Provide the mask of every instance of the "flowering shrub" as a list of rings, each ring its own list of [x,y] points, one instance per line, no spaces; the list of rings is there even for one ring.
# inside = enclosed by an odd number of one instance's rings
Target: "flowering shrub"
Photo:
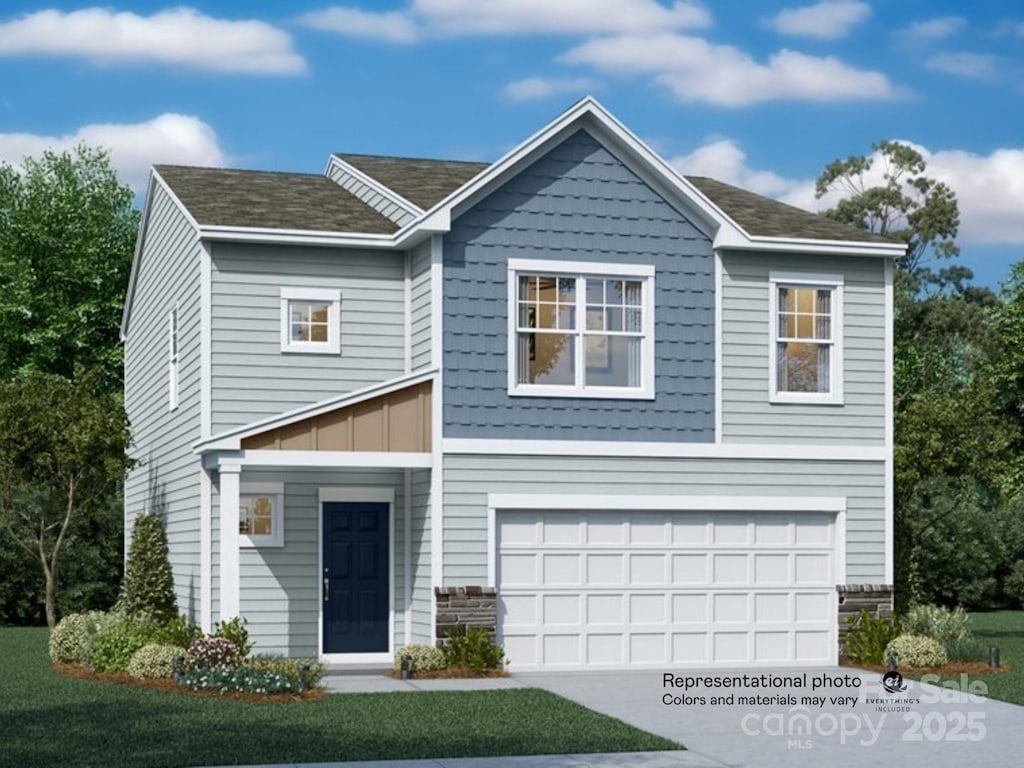
[[[324,674],[324,668],[322,664],[312,659],[296,658],[290,658],[278,655],[262,654],[245,660],[241,666],[248,669],[269,672],[288,677],[300,682],[307,688],[316,687]]]
[[[188,669],[179,678],[180,685],[191,690],[214,690],[222,693],[287,694],[301,693],[315,687],[323,674],[323,665],[307,660],[265,656],[245,661],[233,667],[223,667],[208,669]]]
[[[91,658],[93,639],[109,626],[117,621],[117,616],[99,611],[91,611],[86,613],[70,614],[64,617],[50,635],[49,644],[50,659],[55,663],[86,663]]]
[[[237,617],[221,622],[215,624],[212,636],[226,639],[234,643],[243,658],[248,656],[252,648],[246,627],[247,621],[241,617]]]
[[[175,670],[174,659],[179,656],[183,656],[185,652],[183,648],[176,646],[158,643],[152,643],[144,646],[134,653],[127,667],[127,673],[133,677],[143,679],[170,678]]]
[[[919,605],[910,609],[903,619],[903,630],[910,635],[919,635],[932,638],[944,646],[967,641],[972,637],[968,627],[969,617],[962,607],[951,609],[932,605]]]
[[[411,657],[413,671],[423,672],[440,670],[446,668],[447,664],[444,653],[441,649],[428,645],[407,645],[396,652],[394,659],[394,670],[400,672],[402,657],[407,655]]]
[[[241,660],[241,655],[237,646],[232,642],[224,638],[208,637],[196,640],[189,646],[186,657],[186,670],[193,671],[210,670],[237,666]]]
[[[908,634],[900,636],[890,642],[886,649],[886,658],[891,653],[897,654],[898,663],[903,666],[923,668],[941,667],[948,663],[948,657],[945,649],[938,641],[926,636]]]

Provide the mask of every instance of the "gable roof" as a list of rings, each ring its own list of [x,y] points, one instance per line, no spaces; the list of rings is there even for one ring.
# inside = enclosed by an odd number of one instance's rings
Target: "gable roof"
[[[399,226],[353,195],[322,175],[164,165],[157,165],[155,170],[199,225],[223,225],[277,229],[394,234]]]
[[[696,176],[685,176],[687,180],[696,187],[749,234],[756,237],[774,237],[831,240],[837,241],[890,243],[896,241],[830,219],[821,214],[813,213],[708,177]]]
[[[352,166],[423,210],[429,209],[448,195],[489,167],[491,163],[391,156],[338,153],[334,153],[335,157]]]

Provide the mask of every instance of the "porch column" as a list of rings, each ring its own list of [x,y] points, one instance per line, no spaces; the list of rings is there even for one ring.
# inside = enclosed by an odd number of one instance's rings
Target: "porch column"
[[[240,485],[241,466],[237,464],[221,464],[219,468],[220,484],[220,569],[219,614],[222,621],[240,615],[239,521]]]

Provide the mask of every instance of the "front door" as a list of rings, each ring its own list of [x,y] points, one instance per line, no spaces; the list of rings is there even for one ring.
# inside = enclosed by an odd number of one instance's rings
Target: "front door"
[[[389,504],[377,502],[324,502],[323,507],[323,570],[322,577],[323,653],[386,653],[389,649]]]

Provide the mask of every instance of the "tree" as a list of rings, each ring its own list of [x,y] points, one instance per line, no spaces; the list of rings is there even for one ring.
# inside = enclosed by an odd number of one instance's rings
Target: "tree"
[[[31,372],[21,379],[0,383],[0,524],[12,541],[42,568],[47,622],[52,629],[57,621],[57,597],[62,549],[80,521],[109,503],[118,494],[130,461],[125,454],[130,441],[129,426],[119,396],[100,391],[97,373],[79,375],[74,381],[48,373]]]
[[[166,621],[178,616],[172,571],[170,566],[168,544],[164,525],[160,517],[154,514],[140,514],[135,518],[126,571],[118,606],[130,615],[148,616],[159,621]]]
[[[99,386],[111,391],[121,388],[122,360],[118,331],[139,219],[132,190],[118,182],[106,151],[80,145],[73,152],[45,153],[38,159],[26,158],[20,169],[0,162],[0,379],[40,371],[71,378],[77,366],[100,371]]]

